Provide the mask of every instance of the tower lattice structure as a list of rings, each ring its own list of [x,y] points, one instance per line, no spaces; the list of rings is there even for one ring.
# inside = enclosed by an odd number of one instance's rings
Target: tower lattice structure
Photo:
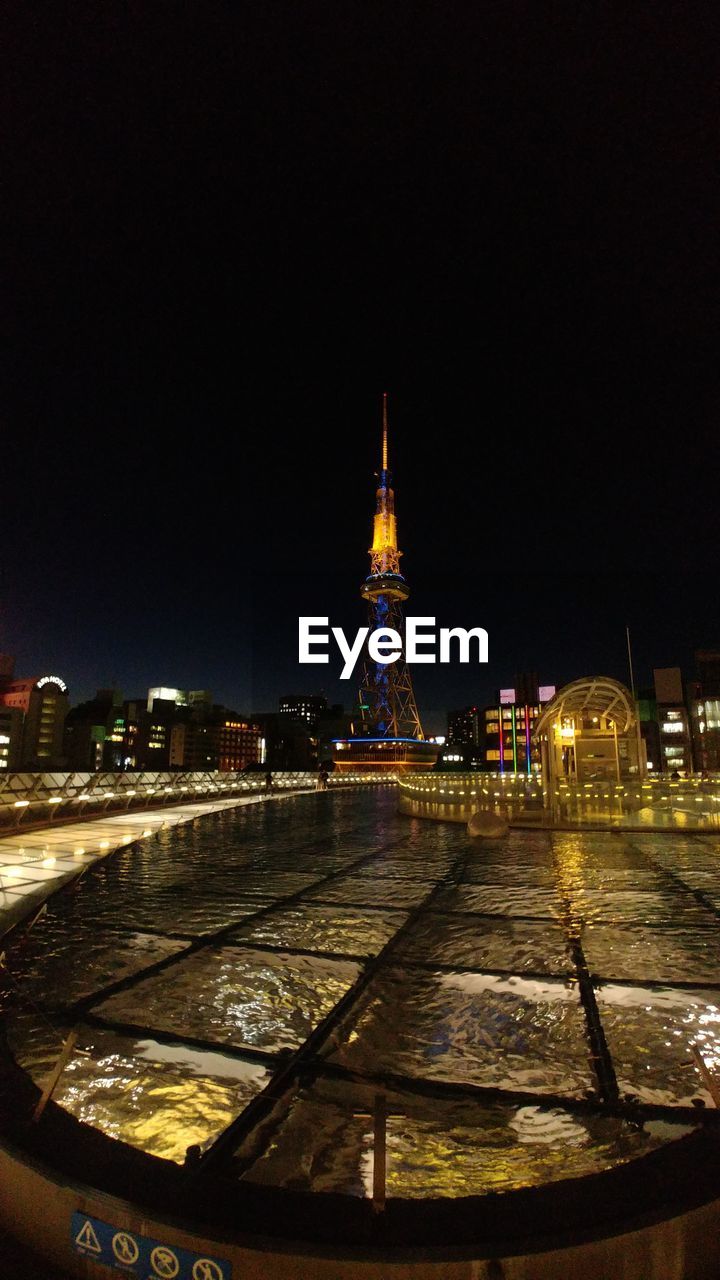
[[[369,575],[362,584],[361,595],[368,601],[370,633],[380,629],[393,629],[402,636],[404,652],[404,624],[403,605],[409,594],[409,587],[400,569],[401,552],[398,547],[392,478],[388,465],[387,394],[383,395],[382,458],[373,527],[373,542],[369,551],[371,563]],[[393,663],[373,662],[366,648],[364,664],[364,677],[360,695],[364,732],[380,737],[424,739],[410,674],[402,654]]]

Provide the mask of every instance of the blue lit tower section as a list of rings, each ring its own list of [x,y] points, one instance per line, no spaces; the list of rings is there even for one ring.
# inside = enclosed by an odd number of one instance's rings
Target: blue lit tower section
[[[409,597],[409,587],[400,569],[401,552],[398,548],[392,477],[388,465],[387,395],[383,395],[382,464],[376,496],[370,571],[361,588],[361,594],[368,603],[370,631],[393,629],[404,638],[403,602]],[[366,651],[363,685],[359,694],[364,733],[380,738],[424,740],[410,675],[403,656],[391,663],[373,662]]]

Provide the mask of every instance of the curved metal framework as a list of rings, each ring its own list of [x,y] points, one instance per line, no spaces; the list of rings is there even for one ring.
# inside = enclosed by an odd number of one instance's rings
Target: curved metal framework
[[[642,780],[645,772],[645,760],[638,716],[632,694],[622,683],[609,676],[581,678],[563,687],[544,709],[535,726],[534,738],[541,748],[543,783],[551,798],[558,798],[556,782],[591,783],[596,780],[605,781]]]
[[[626,734],[636,726],[636,713],[630,691],[620,682],[609,677],[588,677],[576,680],[560,689],[556,695],[545,707],[536,724],[533,736],[537,740],[564,717],[596,717],[614,723],[619,733]]]

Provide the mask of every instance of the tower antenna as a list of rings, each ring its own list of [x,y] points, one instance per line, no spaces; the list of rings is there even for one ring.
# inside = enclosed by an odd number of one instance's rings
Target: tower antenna
[[[388,436],[387,413],[387,392],[383,393],[383,432],[382,455],[382,470],[387,472],[388,464]]]

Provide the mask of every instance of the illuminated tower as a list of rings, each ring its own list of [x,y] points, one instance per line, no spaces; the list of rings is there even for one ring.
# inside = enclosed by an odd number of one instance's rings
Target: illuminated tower
[[[370,631],[393,629],[404,638],[403,602],[409,597],[409,587],[400,570],[401,553],[398,547],[392,478],[388,466],[387,395],[383,394],[382,466],[379,474],[370,558],[370,573],[361,586],[361,595],[368,601]],[[381,738],[424,740],[410,675],[403,656],[390,663],[374,662],[366,651],[363,685],[360,694],[364,730]]]
[[[341,772],[370,776],[402,773],[433,768],[440,747],[424,738],[409,672],[402,654],[391,663],[373,661],[366,646],[363,683],[360,692],[362,730],[351,737],[333,740],[333,761],[335,769]],[[409,597],[409,587],[401,571],[391,474],[388,465],[387,398],[383,395],[382,467],[379,473],[370,557],[370,573],[361,586],[361,595],[368,602],[370,633],[390,629],[398,633],[404,645],[403,603]]]

